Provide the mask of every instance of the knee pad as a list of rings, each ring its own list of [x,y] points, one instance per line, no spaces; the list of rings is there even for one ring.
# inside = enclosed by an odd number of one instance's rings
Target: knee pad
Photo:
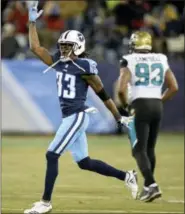
[[[142,150],[139,151],[135,149],[133,149],[132,152],[132,156],[137,159],[141,159],[139,158],[143,159],[141,158],[147,156],[147,155],[146,151]]]
[[[132,150],[132,156],[135,158],[139,152],[137,149],[137,148],[134,147]]]
[[[46,157],[47,161],[52,162],[57,162],[59,157],[61,156],[53,152],[48,151],[46,154]]]
[[[77,163],[79,167],[80,168],[85,170],[89,170],[91,167],[91,161],[90,157],[87,157],[83,159]]]
[[[132,156],[134,157],[142,155],[147,155],[147,152],[145,147],[143,146],[142,145],[139,141],[135,146],[135,147],[132,148]]]
[[[59,155],[52,152],[48,152],[46,153],[47,165],[47,173],[50,173],[50,176],[52,173],[52,176],[57,176],[58,174],[58,161]]]

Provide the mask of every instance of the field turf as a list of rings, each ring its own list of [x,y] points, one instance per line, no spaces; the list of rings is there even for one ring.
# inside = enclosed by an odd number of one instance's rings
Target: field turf
[[[69,152],[60,158],[60,171],[54,191],[53,200],[53,209],[52,213],[184,213],[184,138],[183,134],[160,134],[157,147],[157,161],[156,178],[163,192],[163,198],[147,204],[139,201],[132,200],[130,193],[121,181],[111,178],[104,177],[94,173],[80,170],[72,160]],[[2,213],[23,213],[23,210],[30,207],[32,203],[40,199],[43,189],[43,184],[45,172],[45,152],[52,137],[9,137],[2,137],[2,191]],[[129,143],[126,136],[122,137],[114,136],[88,136],[89,144],[89,150],[90,156],[97,159],[101,159],[120,169],[128,169],[137,168],[134,160],[131,156]],[[141,188],[143,181],[139,173],[139,183]]]

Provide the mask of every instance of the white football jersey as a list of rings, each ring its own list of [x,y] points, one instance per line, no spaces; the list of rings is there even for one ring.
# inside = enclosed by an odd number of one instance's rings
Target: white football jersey
[[[134,53],[127,55],[123,56],[124,59],[127,60],[128,64],[127,66],[131,72],[131,76],[132,75],[128,90],[129,94],[129,101],[133,102],[132,101],[138,98],[156,98],[161,99],[162,89],[163,83],[164,85],[165,74],[169,67],[168,63],[167,58],[164,54],[149,53],[145,54],[141,53]]]

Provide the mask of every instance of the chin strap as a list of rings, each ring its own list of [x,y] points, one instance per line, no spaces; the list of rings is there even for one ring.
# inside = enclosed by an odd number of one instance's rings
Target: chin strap
[[[73,50],[73,47],[69,53],[68,53],[67,57],[61,56],[60,59],[62,62],[66,62],[71,60],[71,58],[69,57],[71,54]]]
[[[58,60],[46,69],[43,71],[44,74],[50,70],[51,69],[62,60],[60,59]]]
[[[47,72],[60,62],[64,62],[71,61],[74,63],[72,59],[69,57],[71,54],[73,50],[75,44],[74,44],[71,50],[68,54],[67,57],[62,56],[61,55],[59,60],[58,60],[42,72],[45,74]]]
[[[68,54],[68,56],[67,57],[61,56],[59,60],[58,60],[46,69],[42,72],[45,74],[47,72],[60,62],[64,62],[69,61],[71,60],[69,56],[71,55],[73,48]]]

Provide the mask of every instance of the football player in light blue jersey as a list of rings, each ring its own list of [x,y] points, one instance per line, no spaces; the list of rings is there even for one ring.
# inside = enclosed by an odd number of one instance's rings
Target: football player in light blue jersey
[[[88,149],[86,131],[89,121],[89,115],[94,109],[85,105],[87,90],[90,85],[113,115],[118,124],[127,126],[132,117],[121,117],[114,103],[104,90],[103,85],[98,75],[97,64],[96,62],[85,57],[85,39],[82,33],[74,30],[69,30],[63,33],[62,34],[58,41],[59,50],[52,57],[45,48],[40,45],[36,28],[36,20],[41,14],[41,12],[37,12],[37,7],[38,1],[35,1],[37,5],[29,7],[29,36],[30,48],[43,62],[56,70],[56,75],[59,101],[63,117],[61,124],[53,140],[50,144],[46,154],[47,166],[45,180],[45,188],[43,194],[42,199],[34,204],[32,208],[24,211],[24,213],[47,213],[52,209],[51,200],[53,189],[58,173],[58,158],[67,151],[70,151],[74,160],[81,169],[87,170],[101,174],[101,175],[113,177],[125,182],[131,191],[133,198],[136,198],[138,189],[135,170],[125,171],[119,170],[99,160],[92,159],[88,155]]]

